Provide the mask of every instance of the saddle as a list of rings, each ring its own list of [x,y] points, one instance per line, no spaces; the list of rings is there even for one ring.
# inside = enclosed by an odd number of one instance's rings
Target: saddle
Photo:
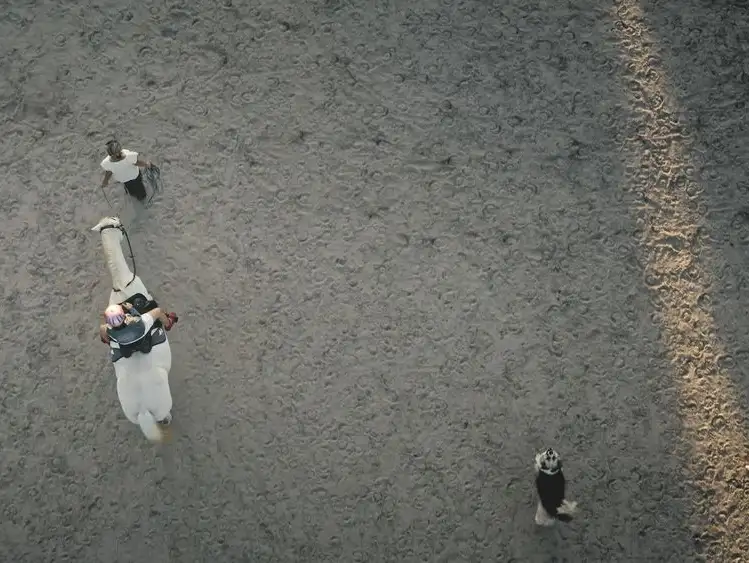
[[[153,346],[164,343],[167,339],[166,331],[164,329],[160,320],[156,320],[148,333],[142,336],[136,332],[139,330],[136,324],[122,330],[129,331],[129,333],[124,333],[119,337],[124,341],[131,339],[138,339],[131,344],[123,344],[113,339],[119,347],[115,348],[110,346],[110,353],[111,361],[115,363],[123,357],[128,358],[135,352],[146,354],[150,353]],[[134,294],[128,301],[136,312],[141,315],[146,313],[158,307],[156,301],[147,299],[141,294]]]

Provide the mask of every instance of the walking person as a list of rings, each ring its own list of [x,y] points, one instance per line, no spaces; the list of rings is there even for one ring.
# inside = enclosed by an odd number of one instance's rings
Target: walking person
[[[150,168],[153,164],[149,161],[142,161],[137,152],[123,149],[118,141],[112,140],[106,144],[107,156],[102,160],[101,165],[105,172],[102,184],[102,190],[106,187],[113,175],[115,181],[123,183],[128,194],[143,202],[147,196],[145,187],[142,179],[141,168]]]

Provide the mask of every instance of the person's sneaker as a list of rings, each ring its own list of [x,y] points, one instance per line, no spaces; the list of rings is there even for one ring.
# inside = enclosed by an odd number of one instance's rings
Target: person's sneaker
[[[157,422],[161,425],[163,426],[169,426],[172,420],[172,416],[170,412],[165,418]]]

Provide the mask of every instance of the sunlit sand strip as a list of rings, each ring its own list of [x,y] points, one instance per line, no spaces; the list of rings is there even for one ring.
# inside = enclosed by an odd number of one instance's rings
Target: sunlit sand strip
[[[749,561],[749,493],[740,483],[746,484],[749,444],[742,408],[727,368],[732,361],[717,341],[709,291],[712,280],[708,269],[698,258],[698,193],[686,149],[688,138],[675,119],[662,70],[651,46],[653,39],[643,20],[638,0],[617,0],[613,14],[616,30],[626,66],[629,90],[639,121],[637,135],[628,142],[633,187],[643,196],[641,248],[645,259],[646,281],[653,292],[664,342],[672,361],[674,378],[679,384],[681,416],[684,426],[684,437],[693,448],[689,471],[701,498],[696,499],[698,522],[705,554],[710,562]]]

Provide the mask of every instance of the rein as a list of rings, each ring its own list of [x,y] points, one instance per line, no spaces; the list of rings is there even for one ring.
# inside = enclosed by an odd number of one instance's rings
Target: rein
[[[135,281],[137,274],[137,267],[128,233],[127,232],[123,225],[118,226],[110,225],[106,225],[101,228],[100,231],[101,232],[108,229],[117,229],[121,231],[124,235],[126,239],[128,246],[133,267],[133,277],[122,289],[118,289],[113,287],[113,291],[122,291]]]

